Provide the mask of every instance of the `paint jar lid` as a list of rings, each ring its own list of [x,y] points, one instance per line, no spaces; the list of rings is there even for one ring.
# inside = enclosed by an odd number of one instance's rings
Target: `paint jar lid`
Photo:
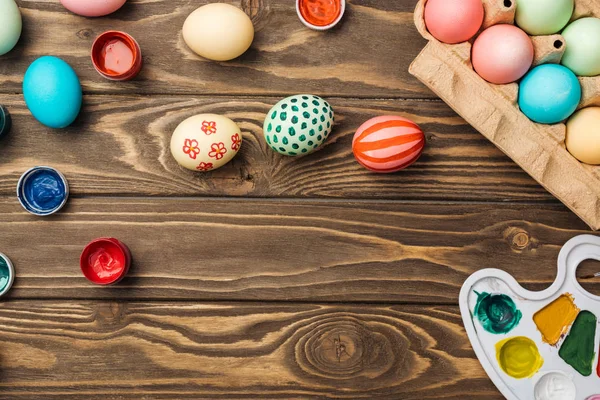
[[[57,212],[66,204],[69,194],[69,188],[68,183],[64,175],[57,170],[47,166],[38,166],[30,169],[23,174],[19,180],[17,187],[17,198],[24,209],[32,214],[39,216],[45,216],[53,214]]]
[[[0,105],[0,138],[4,136],[10,131],[12,123],[10,115],[6,107],[2,105]]]
[[[94,67],[99,74],[107,79],[117,81],[123,81],[133,79],[140,71],[142,67],[142,55],[140,47],[136,40],[127,33],[119,31],[108,31],[99,35],[95,40],[92,46],[91,53],[92,62]]]
[[[14,267],[10,259],[4,254],[0,252],[0,297],[6,294],[11,288],[13,284],[15,274]]]
[[[346,7],[346,0],[332,0],[325,2],[321,0],[296,0],[296,9],[298,16],[303,24],[311,29],[324,31],[332,28],[338,24],[344,15]]]
[[[116,283],[123,279],[128,272],[131,264],[131,253],[129,249],[125,244],[114,238],[99,238],[89,243],[84,249],[80,257],[80,267],[83,274],[90,282],[100,285],[111,285]]]

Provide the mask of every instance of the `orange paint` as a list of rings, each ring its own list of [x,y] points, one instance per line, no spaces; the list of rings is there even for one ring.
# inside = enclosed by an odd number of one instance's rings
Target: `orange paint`
[[[118,38],[116,38],[105,43],[101,51],[100,61],[100,67],[110,74],[119,75],[125,73],[133,66],[134,60],[134,52],[125,42]]]
[[[570,294],[563,294],[551,303],[532,316],[535,323],[542,336],[543,341],[553,346],[557,344],[563,335],[567,332],[568,328],[572,325],[578,315],[580,310],[575,305],[573,298]]]
[[[341,0],[300,0],[299,7],[300,12],[305,21],[312,25],[321,27],[330,25],[336,21],[341,13]]]

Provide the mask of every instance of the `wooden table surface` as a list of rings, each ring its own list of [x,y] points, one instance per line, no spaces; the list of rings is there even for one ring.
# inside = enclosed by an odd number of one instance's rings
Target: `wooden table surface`
[[[15,50],[0,58],[0,104],[7,105],[13,117],[13,130],[0,144],[0,250],[12,258],[18,275],[13,289],[0,306],[0,399],[9,399],[399,399],[502,399],[475,357],[462,325],[457,300],[461,284],[471,273],[485,267],[499,267],[511,273],[530,289],[545,289],[554,279],[557,253],[566,240],[589,229],[583,223],[406,71],[425,43],[411,23],[416,0],[352,0],[340,27],[325,33],[308,30],[297,19],[293,0],[229,0],[250,14],[257,30],[253,47],[239,59],[224,63],[204,61],[187,49],[179,32],[188,13],[209,0],[131,0],[113,16],[91,20],[68,13],[57,0],[17,0],[24,19],[24,32]],[[271,152],[263,140],[262,122],[268,109],[283,96],[307,92],[325,97],[336,110],[337,123],[333,134],[321,151],[303,158],[285,158]],[[73,65],[85,89],[84,107],[75,125],[57,132],[36,123],[24,105],[21,83],[26,67],[41,55],[57,55]],[[363,121],[381,114],[397,114],[413,119],[426,131],[427,149],[418,163],[406,171],[389,175],[373,175],[355,163],[351,149],[352,134]],[[208,112],[223,114],[239,122],[245,141],[240,154],[225,167],[208,175],[183,171],[170,156],[169,139],[177,124],[191,115]],[[25,213],[14,196],[18,176],[36,164],[58,167],[68,178],[73,192],[68,206],[58,215],[41,219]],[[88,53],[94,37],[108,29],[125,30],[139,41],[145,58],[142,74],[130,83],[115,83],[102,79],[92,67]],[[131,247],[135,263],[127,279],[112,288],[99,288],[87,282],[80,273],[78,259],[83,246],[92,238],[115,236]],[[600,293],[600,281],[587,283],[586,288]],[[581,272],[596,272],[592,264]]]

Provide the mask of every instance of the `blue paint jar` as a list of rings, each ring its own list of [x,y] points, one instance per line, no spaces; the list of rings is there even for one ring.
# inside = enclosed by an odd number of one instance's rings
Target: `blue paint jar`
[[[50,167],[43,166],[32,168],[23,174],[18,182],[17,191],[17,196],[22,206],[29,212],[35,215],[41,216],[45,216],[53,214],[60,210],[66,204],[69,194],[69,189],[67,180],[60,172]]]
[[[13,284],[15,274],[13,265],[10,259],[4,254],[0,252],[0,297],[4,295],[9,291]]]
[[[519,106],[521,110],[529,119],[542,124],[555,124],[567,119],[575,112],[582,97],[582,88],[575,74],[564,66],[552,64],[546,64],[533,68],[522,80],[519,87]]]
[[[8,111],[4,106],[0,105],[0,138],[1,138],[7,134],[10,130],[11,126],[11,119],[10,115]]]

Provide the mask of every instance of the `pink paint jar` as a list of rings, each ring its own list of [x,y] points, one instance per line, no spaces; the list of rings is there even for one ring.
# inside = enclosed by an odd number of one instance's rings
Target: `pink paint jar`
[[[128,272],[130,267],[132,258],[131,253],[127,246],[115,238],[99,238],[89,243],[84,249],[80,257],[80,267],[84,276],[92,283],[105,286],[115,284],[122,280]]]
[[[142,55],[140,47],[136,40],[127,33],[118,31],[107,31],[98,36],[92,45],[91,56],[92,62],[97,72],[107,79],[117,81],[124,81],[133,79],[140,71],[142,67]]]

